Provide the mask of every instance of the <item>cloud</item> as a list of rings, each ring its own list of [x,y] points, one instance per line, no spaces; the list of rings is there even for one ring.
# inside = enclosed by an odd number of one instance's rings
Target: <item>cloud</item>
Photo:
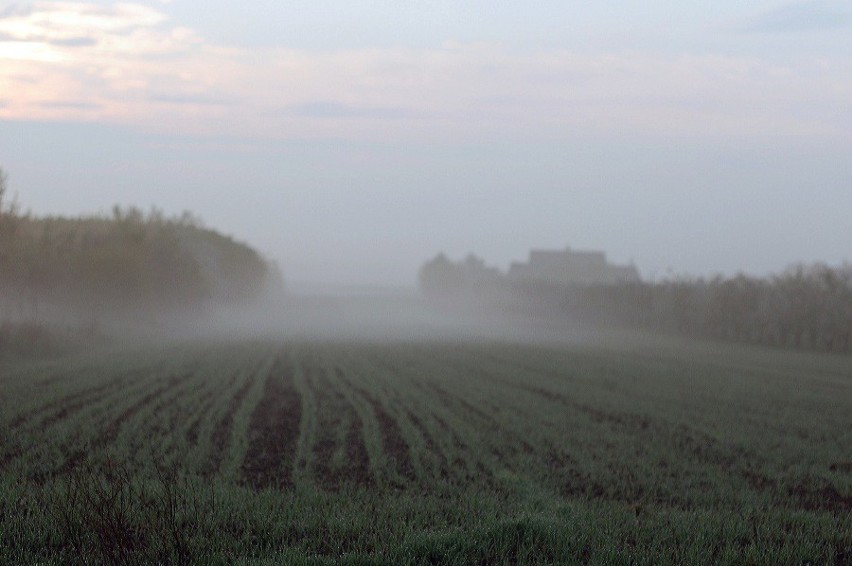
[[[10,18],[17,17],[24,17],[29,15],[34,9],[30,6],[19,6],[14,4],[0,9],[0,19]]]
[[[55,39],[45,38],[20,37],[7,33],[0,32],[0,43],[4,42],[9,43],[42,43],[48,45],[63,47],[86,47],[96,45],[98,41],[90,37],[71,37]]]
[[[122,3],[104,6],[80,2],[36,2],[26,9],[8,8],[0,16],[0,34],[6,42],[14,42],[36,46],[57,47],[88,47],[99,46],[106,52],[114,54],[142,55],[172,52],[182,46],[187,47],[201,40],[185,29],[167,27],[167,16],[152,8],[138,4]]]
[[[91,37],[69,37],[66,38],[47,40],[46,43],[57,46],[64,47],[87,47],[97,45],[97,40]]]
[[[439,48],[395,48],[324,51],[305,51],[277,48],[243,49],[211,44],[192,30],[175,26],[157,9],[133,4],[98,5],[82,3],[40,2],[29,10],[5,11],[0,23],[0,88],[8,105],[0,109],[0,118],[30,120],[85,120],[123,124],[170,134],[224,135],[255,139],[345,138],[363,140],[465,140],[511,136],[620,135],[635,133],[709,135],[851,135],[852,63],[846,60],[796,60],[781,64],[746,57],[649,54],[640,52],[582,53],[560,50],[518,53],[491,44],[450,42]]]
[[[49,109],[84,110],[94,110],[99,108],[97,104],[87,102],[65,101],[49,101],[40,103],[41,108]]]
[[[234,97],[222,96],[218,96],[210,94],[192,94],[186,93],[182,94],[168,93],[162,94],[152,93],[147,95],[146,99],[155,102],[178,105],[192,105],[229,106],[233,106],[239,103],[239,99]]]
[[[752,19],[745,27],[746,32],[769,33],[803,32],[831,30],[852,27],[852,5],[847,1],[813,0],[786,4],[765,12]]]

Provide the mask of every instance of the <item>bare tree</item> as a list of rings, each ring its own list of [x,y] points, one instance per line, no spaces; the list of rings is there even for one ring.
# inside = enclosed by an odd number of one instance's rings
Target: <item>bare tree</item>
[[[0,167],[0,227],[10,224],[14,219],[18,212],[18,205],[15,199],[12,199],[8,204],[4,204],[8,190],[8,174]]]
[[[0,167],[0,215],[3,211],[3,202],[4,196],[7,190],[7,175],[5,171]]]

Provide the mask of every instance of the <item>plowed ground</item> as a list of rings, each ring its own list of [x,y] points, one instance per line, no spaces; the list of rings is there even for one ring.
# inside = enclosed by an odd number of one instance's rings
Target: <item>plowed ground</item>
[[[132,355],[120,352],[50,367],[0,366],[0,562],[98,562],[122,555],[138,561],[180,561],[184,551],[198,561],[252,558],[287,562],[307,557],[330,562],[352,557],[383,562],[667,562],[848,563],[852,556],[852,359],[729,346],[683,345],[644,349],[503,344],[305,342],[196,345]],[[132,540],[118,555],[105,553],[104,528],[77,504],[100,505],[108,519],[120,511]]]

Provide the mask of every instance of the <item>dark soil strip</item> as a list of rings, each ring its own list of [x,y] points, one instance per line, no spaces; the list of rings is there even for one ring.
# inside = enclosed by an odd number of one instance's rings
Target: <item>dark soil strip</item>
[[[451,463],[447,457],[448,464],[454,476],[470,480],[478,478],[490,479],[494,476],[491,471],[483,465],[483,461],[476,459],[474,468],[469,467],[467,463],[456,456]],[[460,454],[471,454],[473,450],[470,444],[463,440],[456,430],[443,418],[433,411],[432,416],[435,420],[439,428],[440,434],[451,442],[456,452]],[[432,383],[424,381],[413,381],[413,385],[427,397],[436,393],[441,400],[441,406],[448,408],[452,406],[454,398],[443,389]]]
[[[476,415],[487,422],[495,431],[499,428],[503,428],[494,416],[474,405],[465,399],[457,396],[456,399],[465,410]],[[475,366],[459,364],[468,373],[486,381],[495,381],[499,383],[508,384],[512,382],[495,375],[491,371],[483,370]],[[517,433],[517,432],[504,429],[504,434],[510,434],[516,438],[524,454],[531,454],[536,451],[531,444],[527,442],[526,437]],[[490,409],[496,412],[496,408],[492,405]],[[444,395],[449,395],[445,391]]]
[[[42,430],[78,412],[86,406],[100,400],[108,394],[111,389],[116,389],[128,381],[130,376],[124,375],[97,386],[91,387],[51,402],[41,407],[36,408],[29,413],[20,415],[10,422],[10,428],[15,429],[36,418],[40,415],[54,411],[54,413],[44,418],[39,425]]]
[[[324,426],[319,432],[320,436],[314,445],[312,450],[313,458],[313,467],[312,471],[314,479],[318,485],[327,491],[336,491],[340,488],[340,483],[342,479],[339,474],[336,474],[332,466],[332,461],[336,446],[334,439],[331,433],[340,423],[339,418],[329,426]]]
[[[152,438],[162,438],[167,437],[180,428],[181,425],[189,419],[191,413],[183,408],[180,401],[191,398],[192,393],[187,390],[193,387],[191,382],[188,387],[177,388],[171,395],[161,397],[160,401],[151,411],[143,426],[147,434],[143,436],[136,436],[130,444],[131,450],[139,453],[144,448],[149,447]],[[183,375],[180,381],[187,383],[194,377],[194,373],[190,372]]]
[[[211,387],[199,400],[200,408],[198,412],[199,416],[194,419],[190,424],[186,433],[186,438],[190,445],[197,446],[198,443],[199,431],[202,421],[209,413],[215,401],[217,387]],[[236,380],[236,375],[235,373],[221,389],[228,392]]]
[[[460,396],[451,394],[439,385],[429,382],[424,382],[425,386],[436,394],[446,407],[460,406],[464,417],[474,416],[487,425],[489,432],[489,437],[494,439],[491,449],[493,455],[502,461],[519,453],[531,454],[535,449],[517,432],[508,428],[495,417]],[[506,441],[510,436],[514,438],[515,444]]]
[[[410,480],[415,479],[415,474],[411,459],[409,448],[403,437],[401,430],[398,424],[379,402],[373,398],[365,395],[365,397],[372,407],[380,427],[380,431],[382,438],[382,444],[387,455],[399,474],[403,477]]]
[[[371,474],[369,462],[369,456],[363,440],[363,423],[352,410],[352,418],[346,440],[346,456],[349,466],[347,472],[347,476],[349,480],[360,486],[369,487],[373,486],[373,478]]]
[[[493,472],[485,466],[482,460],[478,458],[470,462],[466,462],[457,455],[450,464],[456,478],[461,478],[463,482],[479,481],[483,479],[490,483],[494,478]],[[460,437],[457,431],[450,426],[444,419],[437,415],[432,414],[441,430],[450,440],[454,448],[458,454],[466,454],[473,459],[473,451],[470,444]]]
[[[170,378],[165,384],[146,395],[141,399],[123,411],[119,417],[113,420],[100,437],[95,444],[101,446],[109,444],[115,441],[123,424],[141,411],[155,400],[175,388],[185,379],[185,375],[177,375]]]
[[[559,475],[559,490],[562,497],[571,498],[586,496],[601,500],[606,494],[604,487],[593,478],[578,469],[577,462],[568,454],[553,447],[546,456],[546,464],[549,470]]]
[[[205,475],[211,476],[218,472],[227,452],[235,414],[255,382],[255,378],[252,374],[245,382],[234,394],[223,417],[213,429],[211,437],[211,452],[207,467],[204,471]]]
[[[810,511],[829,511],[840,516],[848,516],[852,511],[852,497],[839,493],[836,488],[830,485],[825,485],[816,488],[803,485],[797,485],[787,490],[790,497],[797,501],[800,507]]]
[[[409,447],[404,438],[398,423],[385,409],[380,402],[373,397],[364,389],[356,386],[347,378],[341,368],[337,367],[335,371],[337,377],[358,393],[371,405],[379,425],[383,448],[388,458],[399,475],[408,480],[413,480],[416,476],[412,462]]]
[[[450,366],[454,371],[458,371],[467,377],[472,376],[478,379],[488,382],[495,382],[503,384],[513,384],[505,378],[495,374],[493,371],[482,368],[469,362],[466,360],[457,360]],[[462,397],[456,397],[456,400],[469,412],[478,416],[486,421],[490,421],[492,425],[497,424],[493,414],[499,412],[500,407],[492,405],[487,406],[491,413],[471,403]],[[525,452],[531,452],[529,445],[524,447]]]
[[[789,486],[783,486],[776,480],[752,471],[740,471],[740,475],[748,482],[751,487],[757,490],[768,490],[775,495],[775,499],[782,505],[788,505],[794,508],[800,508],[812,512],[826,511],[839,515],[847,515],[852,512],[852,496],[842,494],[831,484],[822,481],[820,485],[811,485],[800,483]]]
[[[335,490],[339,488],[339,474],[335,474],[332,464],[333,456],[336,448],[335,437],[335,431],[343,424],[344,412],[348,418],[353,410],[345,401],[340,394],[332,389],[329,382],[324,378],[316,368],[311,367],[306,370],[308,377],[307,382],[316,401],[319,420],[317,428],[317,438],[312,448],[312,473],[317,483],[325,490]],[[324,419],[327,415],[331,419]]]
[[[249,445],[242,465],[241,472],[244,482],[257,490],[271,487],[285,489],[293,488],[292,473],[294,466],[301,419],[302,407],[301,397],[293,384],[293,366],[279,356],[267,378],[262,399],[250,417],[248,433]]]
[[[767,492],[775,499],[809,511],[828,511],[836,514],[849,513],[852,509],[852,497],[841,494],[834,486],[828,484],[818,487],[799,485],[785,488],[776,480],[750,469],[744,469],[741,462],[754,462],[756,456],[736,447],[727,447],[714,438],[698,431],[692,430],[683,425],[669,427],[655,422],[641,415],[625,413],[609,413],[583,403],[579,403],[547,390],[519,384],[513,384],[518,388],[529,391],[585,414],[594,422],[606,424],[633,434],[646,434],[669,439],[679,452],[704,465],[714,467],[747,483],[753,490]],[[594,492],[594,482],[588,482]]]
[[[498,441],[492,449],[493,454],[501,460],[518,453],[531,454],[535,451],[533,447],[527,440],[525,436],[505,427],[495,415],[499,415],[502,409],[501,407],[481,400],[476,405],[461,395],[453,395],[434,382],[417,378],[413,380],[414,384],[423,388],[427,388],[436,393],[446,406],[459,405],[465,413],[465,417],[474,416],[486,424],[489,430],[500,435]],[[462,376],[474,376],[478,379],[501,382],[501,380],[491,372],[456,360],[450,367],[452,371],[457,372]],[[506,437],[514,437],[514,443],[506,443]]]
[[[370,468],[370,461],[363,434],[363,423],[352,405],[339,390],[335,389],[325,376],[312,369],[309,382],[319,408],[319,415],[331,417],[320,421],[318,428],[318,439],[313,448],[313,472],[316,482],[326,491],[339,491],[344,485],[353,485],[366,488],[374,487],[375,483]],[[344,427],[346,432],[343,442],[345,461],[342,466],[335,466],[333,462],[337,447],[337,431]]]
[[[16,442],[14,446],[7,450],[4,454],[0,455],[0,470],[3,469],[22,455],[25,450]],[[8,441],[3,443],[8,445]]]
[[[154,401],[176,387],[185,379],[187,375],[177,375],[170,378],[167,382],[127,408],[107,426],[105,430],[92,442],[91,448],[103,447],[113,443],[116,439],[122,426],[130,419]],[[66,454],[65,462],[51,474],[53,477],[70,473],[87,455],[86,451],[74,447],[72,443],[68,443],[61,448]],[[31,477],[35,481],[41,481],[45,478],[37,477]]]
[[[420,433],[424,440],[428,452],[435,455],[438,460],[438,474],[442,480],[447,480],[450,476],[450,466],[446,454],[438,448],[437,444],[431,433],[427,429],[421,420],[411,411],[407,411],[408,417],[411,422]]]
[[[352,485],[369,488],[374,486],[374,481],[370,469],[369,455],[363,440],[363,424],[352,409],[337,414],[334,421],[328,424],[321,433],[321,437],[314,447],[314,467],[313,471],[317,482],[324,490],[336,492],[346,485]],[[336,467],[331,464],[337,447],[334,437],[334,432],[341,426],[347,426],[344,446],[346,462],[344,466]]]

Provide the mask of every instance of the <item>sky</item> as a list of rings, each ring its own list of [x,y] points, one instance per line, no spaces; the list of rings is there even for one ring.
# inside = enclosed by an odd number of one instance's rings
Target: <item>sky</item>
[[[210,226],[249,243],[279,264],[288,281],[329,285],[414,286],[420,264],[440,252],[459,259],[472,252],[503,269],[533,248],[600,249],[615,263],[633,262],[644,278],[774,273],[800,261],[839,264],[852,258],[852,0],[675,2],[569,1],[512,2],[263,0],[251,2],[161,0],[142,2],[0,2],[0,162],[21,205],[37,215],[98,213],[118,204],[197,214]]]

